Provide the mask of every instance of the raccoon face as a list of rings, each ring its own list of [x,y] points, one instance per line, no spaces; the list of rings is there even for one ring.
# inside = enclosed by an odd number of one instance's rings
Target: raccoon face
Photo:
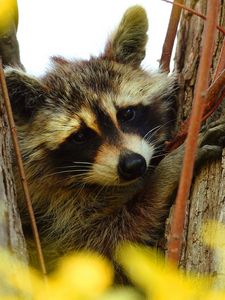
[[[168,115],[169,103],[168,99],[173,87],[173,80],[161,73],[149,73],[142,70],[139,65],[144,57],[147,34],[147,18],[144,10],[139,5],[129,9],[125,14],[117,30],[110,39],[103,54],[98,58],[92,58],[88,61],[68,61],[59,57],[53,58],[52,67],[44,77],[38,79],[27,75],[21,71],[10,69],[6,70],[6,78],[17,125],[21,147],[29,180],[34,180],[38,178],[51,181],[66,186],[72,186],[78,183],[104,185],[122,185],[130,183],[144,176],[152,163],[152,159],[157,155],[167,137],[169,124]]]

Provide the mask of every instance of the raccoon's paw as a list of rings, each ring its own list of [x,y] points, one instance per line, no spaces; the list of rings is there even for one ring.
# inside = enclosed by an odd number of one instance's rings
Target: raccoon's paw
[[[221,147],[225,146],[225,119],[223,118],[211,123],[208,127],[203,127],[203,130],[201,134],[200,135],[199,142],[199,146],[201,147],[205,145],[212,145],[221,146]]]
[[[198,147],[195,164],[195,170],[197,170],[200,166],[204,164],[208,161],[215,160],[221,157],[225,139],[225,122],[221,122],[221,120],[212,123],[199,134],[198,141]],[[180,174],[183,162],[184,152],[185,148],[185,144],[182,145],[168,154],[164,157],[156,168],[155,172],[156,178],[159,178],[158,182],[165,182],[169,183],[168,186],[172,186],[174,189],[175,184],[179,182]]]
[[[195,168],[197,169],[202,165],[208,161],[216,160],[217,159],[221,157],[222,153],[223,147],[214,145],[204,145],[198,150],[196,159]]]
[[[221,123],[220,119],[218,121],[211,123],[208,128],[204,129],[206,130],[200,134],[199,139],[199,148],[197,154],[196,163],[196,167],[198,167],[207,161],[217,159],[221,157],[223,148],[225,144],[225,123]]]

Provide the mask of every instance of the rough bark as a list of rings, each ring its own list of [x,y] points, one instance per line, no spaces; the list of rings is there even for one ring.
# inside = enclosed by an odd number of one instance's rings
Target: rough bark
[[[220,266],[218,262],[216,252],[206,246],[202,241],[202,226],[208,220],[217,220],[225,224],[225,151],[220,161],[206,164],[195,177],[189,199],[189,203],[186,214],[187,218],[184,239],[183,253],[180,265],[188,271],[192,271],[200,273],[220,274],[217,278],[217,285],[219,282],[219,277],[223,278],[225,274],[221,274]],[[181,88],[178,99],[178,128],[182,121],[188,117],[190,112],[196,78],[197,71],[201,50],[201,39],[203,28],[203,20],[186,12],[183,12],[178,35],[177,46],[175,61],[175,68],[179,75],[179,79]],[[186,0],[185,5],[206,14],[207,0]],[[221,47],[222,47],[223,35],[218,32],[217,37],[211,75],[215,70]],[[225,27],[225,1],[221,0],[219,25]],[[217,119],[225,113],[225,104],[222,104],[207,122]]]
[[[28,265],[28,260],[26,246],[16,201],[16,192],[12,169],[12,153],[13,149],[11,141],[11,136],[3,100],[1,94],[1,88],[0,91],[0,249],[5,251],[14,257],[18,258],[21,263]],[[16,27],[17,17],[11,28],[8,28],[7,32],[0,32],[0,55],[2,58],[4,65],[20,65],[18,42],[16,38]],[[3,279],[1,280],[0,287],[0,296],[6,296],[5,293],[12,295],[12,291]],[[4,271],[8,272],[11,271],[17,273],[13,261],[9,265],[9,269]],[[14,290],[13,295],[17,296],[22,295]],[[5,278],[4,274],[1,273],[1,278]],[[23,279],[18,277],[17,279],[22,281]]]
[[[6,32],[2,33],[0,33],[0,53],[1,55],[3,60],[3,64],[6,66],[18,66],[23,69],[23,66],[20,61],[19,48],[18,39],[17,41],[16,34],[16,28],[15,24],[12,24],[11,28],[9,28]]]
[[[0,148],[1,152],[0,157],[0,249],[5,251],[9,254],[16,258],[18,258],[21,263],[28,265],[28,261],[27,252],[20,219],[19,215],[16,201],[15,184],[13,179],[12,166],[12,153],[11,149],[12,149],[10,132],[7,120],[3,103],[1,96],[0,97]],[[1,280],[0,287],[0,294],[1,296],[4,290],[7,293],[11,293],[11,289],[3,284],[5,284],[4,280]],[[13,263],[9,261],[9,269],[4,271],[8,272],[10,271],[16,274],[17,272]],[[4,278],[4,274],[1,273],[1,278]],[[24,280],[18,277],[17,280]],[[0,260],[4,258],[1,256]]]
[[[9,12],[8,13],[8,18],[10,21],[8,25],[6,26],[2,26],[0,32],[0,55],[2,59],[4,67],[5,66],[17,66],[23,68],[23,66],[20,60],[20,56],[19,47],[18,41],[16,35],[18,24],[18,13],[17,0],[14,0],[14,9],[13,9]]]

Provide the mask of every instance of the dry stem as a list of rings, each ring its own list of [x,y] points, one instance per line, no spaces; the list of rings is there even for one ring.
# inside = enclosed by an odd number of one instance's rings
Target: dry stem
[[[206,101],[205,99],[206,104],[202,121],[206,120],[217,108],[225,97],[225,70],[223,70],[213,83],[211,85],[207,91],[206,96]],[[180,127],[178,134],[174,137],[172,141],[168,143],[167,147],[167,151],[171,151],[175,149],[181,145],[184,141],[187,135],[188,127],[190,122],[190,118],[189,118],[183,122]]]
[[[161,0],[167,3],[173,4],[173,5],[181,8],[205,20],[206,20],[206,16],[198,12],[197,11],[182,4],[177,2],[173,2],[168,0]],[[216,26],[219,31],[221,31],[225,36],[225,29],[222,27],[218,25]]]
[[[225,36],[224,39],[220,55],[217,66],[214,78],[215,81],[221,73],[225,68]]]
[[[176,6],[173,6],[171,13],[168,27],[167,32],[163,46],[162,55],[161,54],[160,64],[160,68],[164,71],[169,73],[170,69],[170,62],[173,48],[174,42],[176,35],[181,13],[181,8]],[[183,2],[183,0],[177,0],[177,2],[182,4]]]

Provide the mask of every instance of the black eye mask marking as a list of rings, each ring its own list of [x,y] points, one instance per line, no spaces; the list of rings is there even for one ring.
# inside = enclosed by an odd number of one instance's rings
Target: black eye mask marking
[[[154,132],[154,128],[158,128],[166,123],[166,121],[163,114],[160,112],[160,108],[156,106],[151,105],[147,106],[142,105],[138,105],[136,106],[129,106],[125,108],[119,109],[117,113],[117,117],[120,127],[123,132],[137,134],[143,137],[151,130]],[[164,129],[166,132],[166,128],[164,128]]]
[[[56,150],[52,151],[50,155],[52,159],[54,168],[61,167],[65,168],[68,166],[73,166],[75,161],[77,164],[80,162],[94,163],[96,157],[100,146],[104,143],[115,145],[119,144],[121,139],[121,135],[108,114],[101,107],[97,105],[91,108],[95,114],[98,125],[101,132],[101,137],[95,131],[88,127],[83,123],[80,129],[69,136]],[[166,132],[166,121],[164,115],[165,115],[160,106],[150,106],[139,105],[135,106],[129,106],[118,110],[117,117],[120,128],[124,133],[136,134],[145,138],[149,142],[159,145],[163,141],[157,140],[157,134],[153,134],[161,127],[163,132]],[[88,167],[85,168],[88,172]]]
[[[84,163],[82,162],[92,163],[94,162],[97,152],[99,148],[102,143],[102,138],[95,133],[92,129],[82,126],[80,130],[70,135],[56,150],[52,151],[51,155],[53,164],[56,168],[59,167],[77,166],[77,169],[83,169],[79,166],[79,162]],[[86,167],[87,171],[89,169]]]

